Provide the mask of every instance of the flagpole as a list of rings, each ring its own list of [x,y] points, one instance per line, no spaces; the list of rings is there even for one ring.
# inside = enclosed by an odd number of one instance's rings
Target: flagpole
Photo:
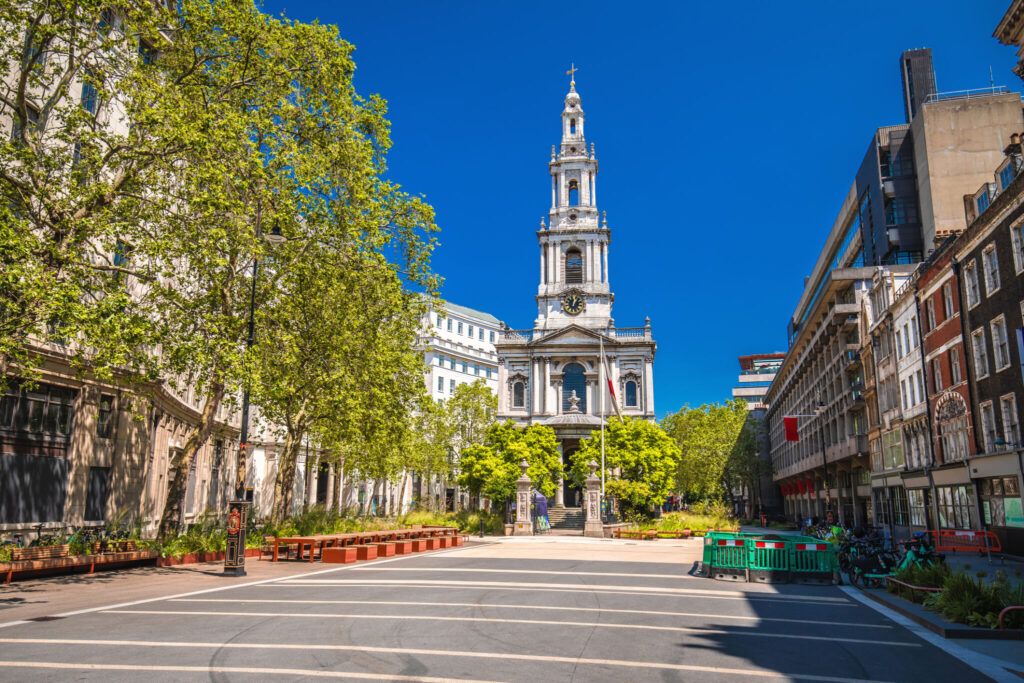
[[[603,335],[600,340],[600,364],[599,375],[600,397],[601,427],[601,489],[602,503],[605,495],[605,441],[604,437],[605,425],[605,384],[604,380],[605,362],[603,348]]]

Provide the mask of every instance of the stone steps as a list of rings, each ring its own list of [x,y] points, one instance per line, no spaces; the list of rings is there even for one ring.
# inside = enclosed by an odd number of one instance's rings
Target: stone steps
[[[584,529],[585,520],[582,508],[557,508],[553,507],[548,509],[548,516],[552,529],[567,529],[580,530]]]

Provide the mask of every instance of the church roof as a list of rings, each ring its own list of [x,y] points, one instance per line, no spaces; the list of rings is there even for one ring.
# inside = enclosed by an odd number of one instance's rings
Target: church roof
[[[602,423],[602,419],[600,417],[579,412],[567,412],[546,419],[541,424],[548,426],[586,427],[591,426],[596,427],[600,427]]]

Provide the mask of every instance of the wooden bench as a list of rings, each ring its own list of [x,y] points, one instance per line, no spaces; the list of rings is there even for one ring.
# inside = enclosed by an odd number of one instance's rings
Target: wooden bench
[[[159,553],[154,550],[142,550],[140,551],[73,556],[55,556],[24,560],[13,560],[8,563],[0,563],[0,572],[4,577],[4,583],[9,584],[16,575],[29,575],[53,573],[60,573],[64,570],[87,568],[87,573],[93,574],[97,567],[145,562],[159,558]],[[19,549],[22,550],[37,550],[37,548]],[[51,546],[48,548],[58,548],[61,546]]]
[[[12,549],[12,562],[42,560],[60,558],[65,557],[69,555],[69,545],[63,544],[64,545],[38,546]]]

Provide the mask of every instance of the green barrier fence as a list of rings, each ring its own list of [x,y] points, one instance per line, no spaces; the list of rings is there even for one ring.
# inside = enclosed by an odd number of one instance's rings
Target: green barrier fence
[[[835,546],[823,540],[801,536],[782,536],[770,534],[719,532],[709,532],[705,538],[703,561],[711,577],[734,579],[744,573],[750,581],[772,581],[796,579],[830,580],[838,565]]]

